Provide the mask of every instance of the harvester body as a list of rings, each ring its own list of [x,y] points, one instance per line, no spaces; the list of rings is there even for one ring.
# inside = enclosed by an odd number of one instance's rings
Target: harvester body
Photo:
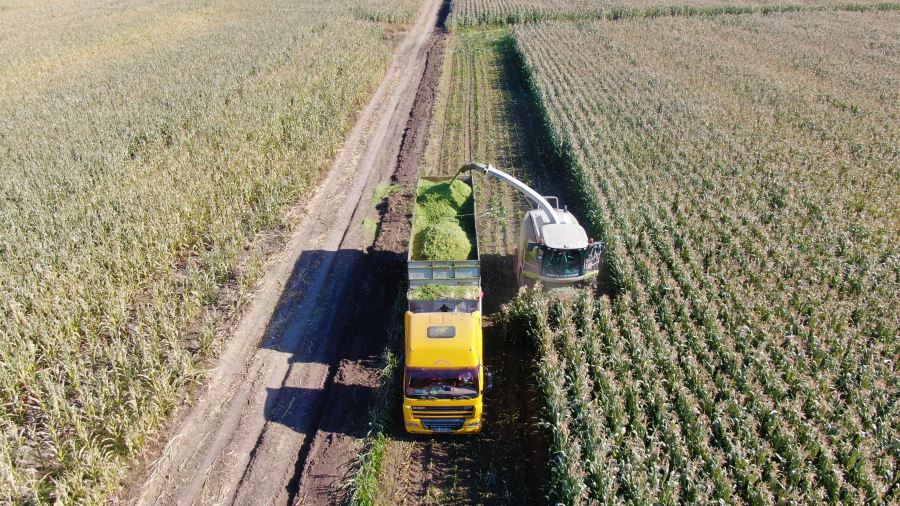
[[[557,208],[556,213],[559,221],[551,223],[542,209],[533,209],[525,213],[522,221],[516,252],[516,272],[519,285],[531,287],[539,282],[546,288],[569,286],[595,278],[598,274],[600,255],[600,243],[591,243],[585,231],[571,213]]]
[[[507,183],[522,193],[535,207],[525,213],[521,225],[516,251],[516,274],[519,285],[531,287],[540,282],[545,289],[576,285],[595,278],[599,272],[601,249],[600,243],[591,241],[577,219],[567,209],[560,209],[557,197],[541,195],[521,181],[489,164],[471,163],[461,167],[460,172],[474,170]]]

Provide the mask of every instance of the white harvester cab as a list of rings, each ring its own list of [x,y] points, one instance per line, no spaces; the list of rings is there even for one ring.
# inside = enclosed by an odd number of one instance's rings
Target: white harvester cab
[[[576,218],[568,210],[556,209],[555,213],[560,222],[552,223],[541,208],[527,211],[522,222],[516,252],[516,272],[518,285],[533,287],[539,280],[545,288],[568,286],[597,277],[600,261],[600,243],[590,243],[584,228],[580,226]]]
[[[600,242],[592,242],[576,218],[567,209],[560,209],[557,197],[542,196],[524,183],[488,164],[469,163],[458,171],[474,170],[503,181],[522,192],[535,208],[525,213],[521,226],[516,251],[516,274],[519,285],[531,287],[540,282],[546,289],[574,285],[596,277],[599,271],[601,248]]]

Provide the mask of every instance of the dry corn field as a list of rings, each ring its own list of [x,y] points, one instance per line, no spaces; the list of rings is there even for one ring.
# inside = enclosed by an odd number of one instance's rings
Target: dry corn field
[[[511,306],[513,319],[531,330],[537,350],[536,375],[546,403],[543,414],[549,447],[551,500],[569,504],[595,502],[674,503],[897,503],[900,498],[900,405],[898,324],[900,201],[900,14],[829,12],[568,23],[551,22],[515,25],[512,33],[539,100],[556,151],[581,195],[582,218],[604,241],[607,284],[599,295],[529,296]]]
[[[290,2],[220,1],[2,1],[0,8],[0,172],[0,426],[0,502],[97,502],[117,486],[130,457],[143,448],[172,410],[182,390],[203,374],[197,363],[215,353],[217,325],[241,304],[262,268],[263,251],[247,246],[260,234],[284,224],[286,208],[299,201],[330,162],[353,118],[386,70],[393,46],[384,24],[409,23],[420,5],[417,1]]]
[[[490,348],[501,393],[488,395],[485,408],[499,421],[476,439],[386,442],[399,411],[384,398],[361,434],[326,423],[345,416],[340,389],[308,389],[324,399],[311,444],[297,420],[272,419],[269,396],[268,377],[239,386],[252,391],[260,409],[223,427],[259,422],[259,440],[313,467],[283,458],[268,468],[253,431],[227,458],[261,457],[257,473],[290,469],[280,502],[303,501],[321,478],[352,481],[355,502],[367,504],[379,496],[359,483],[387,489],[386,502],[504,498],[565,503],[900,504],[900,310],[900,4],[847,0],[685,0],[681,1],[469,0],[448,3],[452,33],[446,34],[437,2],[358,0],[333,1],[169,0],[0,0],[0,406],[0,503],[96,503],[143,498],[210,500],[204,493],[237,489],[191,459],[192,438],[183,439],[187,468],[173,460],[147,495],[132,495],[157,448],[167,443],[177,406],[191,403],[288,233],[337,153],[356,153],[348,171],[367,156],[341,146],[362,106],[376,104],[399,135],[430,122],[405,111],[430,110],[429,88],[440,82],[427,172],[448,171],[483,154],[547,191],[561,191],[581,221],[604,245],[604,269],[594,290],[523,294],[504,309],[510,337],[525,336],[529,348]],[[509,189],[487,185],[480,220],[487,286],[505,286],[521,203]],[[351,444],[374,428],[380,453],[352,464],[318,443],[344,437],[354,459],[361,453]],[[337,362],[324,364],[341,341],[305,343],[326,351],[306,357],[342,385]],[[243,440],[228,429],[219,434],[214,415],[196,445]],[[238,369],[281,360],[281,342]],[[314,371],[296,356],[286,359],[290,371]],[[316,418],[313,400],[290,416]],[[449,41],[442,79],[437,75],[444,37]],[[384,75],[391,92],[370,100]],[[313,285],[286,284],[289,298]],[[229,392],[227,409],[249,403]],[[327,313],[325,304],[310,302],[311,313]],[[392,53],[408,61],[394,69]]]
[[[874,2],[867,0],[736,0],[603,0],[599,1],[585,0],[462,0],[454,3],[453,23],[457,26],[474,26],[554,20],[616,19],[636,17],[683,16],[709,15],[719,13],[782,12],[789,11],[820,10],[889,10],[897,8],[897,4],[890,2]]]

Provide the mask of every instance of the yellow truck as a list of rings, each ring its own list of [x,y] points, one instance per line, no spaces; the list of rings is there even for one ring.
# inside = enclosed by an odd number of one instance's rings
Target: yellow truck
[[[455,177],[422,177],[419,182],[408,258],[409,308],[405,317],[405,355],[403,412],[406,430],[413,433],[474,433],[482,429],[483,393],[490,387],[491,379],[484,367],[481,322],[480,260],[478,251],[474,179],[460,174],[474,171],[499,180],[517,189],[535,207],[524,214],[516,254],[516,273],[520,286],[529,287],[540,284],[546,289],[571,286],[593,281],[599,273],[601,244],[592,240],[575,217],[552,196],[543,196],[521,181],[489,164],[469,163],[461,167]],[[428,227],[445,228],[449,222],[449,232],[456,232],[456,245],[469,253],[450,254],[453,259],[437,260],[428,254],[419,234]],[[435,245],[435,251],[450,252],[449,242]]]
[[[472,252],[467,259],[443,261],[424,259],[415,253],[411,242],[408,258],[409,306],[405,316],[405,362],[403,382],[403,413],[406,430],[411,433],[429,434],[442,433],[462,434],[480,432],[482,424],[483,396],[491,381],[483,363],[480,269],[474,214],[474,183],[470,175],[460,179],[471,187],[471,202],[466,204],[471,213],[464,213],[458,217],[471,231]],[[422,177],[429,184],[451,181],[449,177]],[[415,231],[417,216],[414,212],[413,227]]]

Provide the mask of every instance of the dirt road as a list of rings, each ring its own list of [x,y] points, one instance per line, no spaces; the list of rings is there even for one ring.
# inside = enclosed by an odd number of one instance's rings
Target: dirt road
[[[363,299],[376,301],[362,306],[353,319],[354,323],[336,378],[336,394],[329,397],[323,413],[323,418],[302,469],[295,504],[318,504],[342,502],[346,498],[337,487],[359,453],[368,423],[368,401],[378,383],[377,371],[373,368],[388,339],[390,318],[404,286],[406,245],[411,226],[412,198],[424,152],[443,58],[443,42],[447,35],[444,24],[449,11],[450,1],[444,1],[439,11],[435,27],[424,49],[426,56],[424,68],[407,121],[391,181],[399,190],[389,195],[384,204],[380,232],[365,261],[369,269],[368,276],[362,279]],[[355,391],[361,383],[366,387],[365,395]]]
[[[374,188],[405,167],[415,177],[422,142],[416,140],[419,123],[428,119],[418,117],[414,104],[428,99],[419,89],[433,89],[433,83],[420,86],[429,58],[439,58],[442,28],[436,30],[441,2],[429,0],[397,48],[392,65],[346,141],[329,174],[304,209],[302,219],[281,255],[271,264],[251,306],[236,325],[215,367],[208,374],[208,385],[192,403],[135,497],[138,504],[271,504],[331,502],[360,437],[364,436],[367,400],[376,381],[368,358],[380,336],[378,314],[393,304],[397,287],[383,281],[392,275],[391,254],[405,250],[406,231],[393,230],[393,226],[403,226],[403,216],[386,217],[375,253],[366,252],[371,242],[363,230],[362,220],[375,214],[370,201]]]

